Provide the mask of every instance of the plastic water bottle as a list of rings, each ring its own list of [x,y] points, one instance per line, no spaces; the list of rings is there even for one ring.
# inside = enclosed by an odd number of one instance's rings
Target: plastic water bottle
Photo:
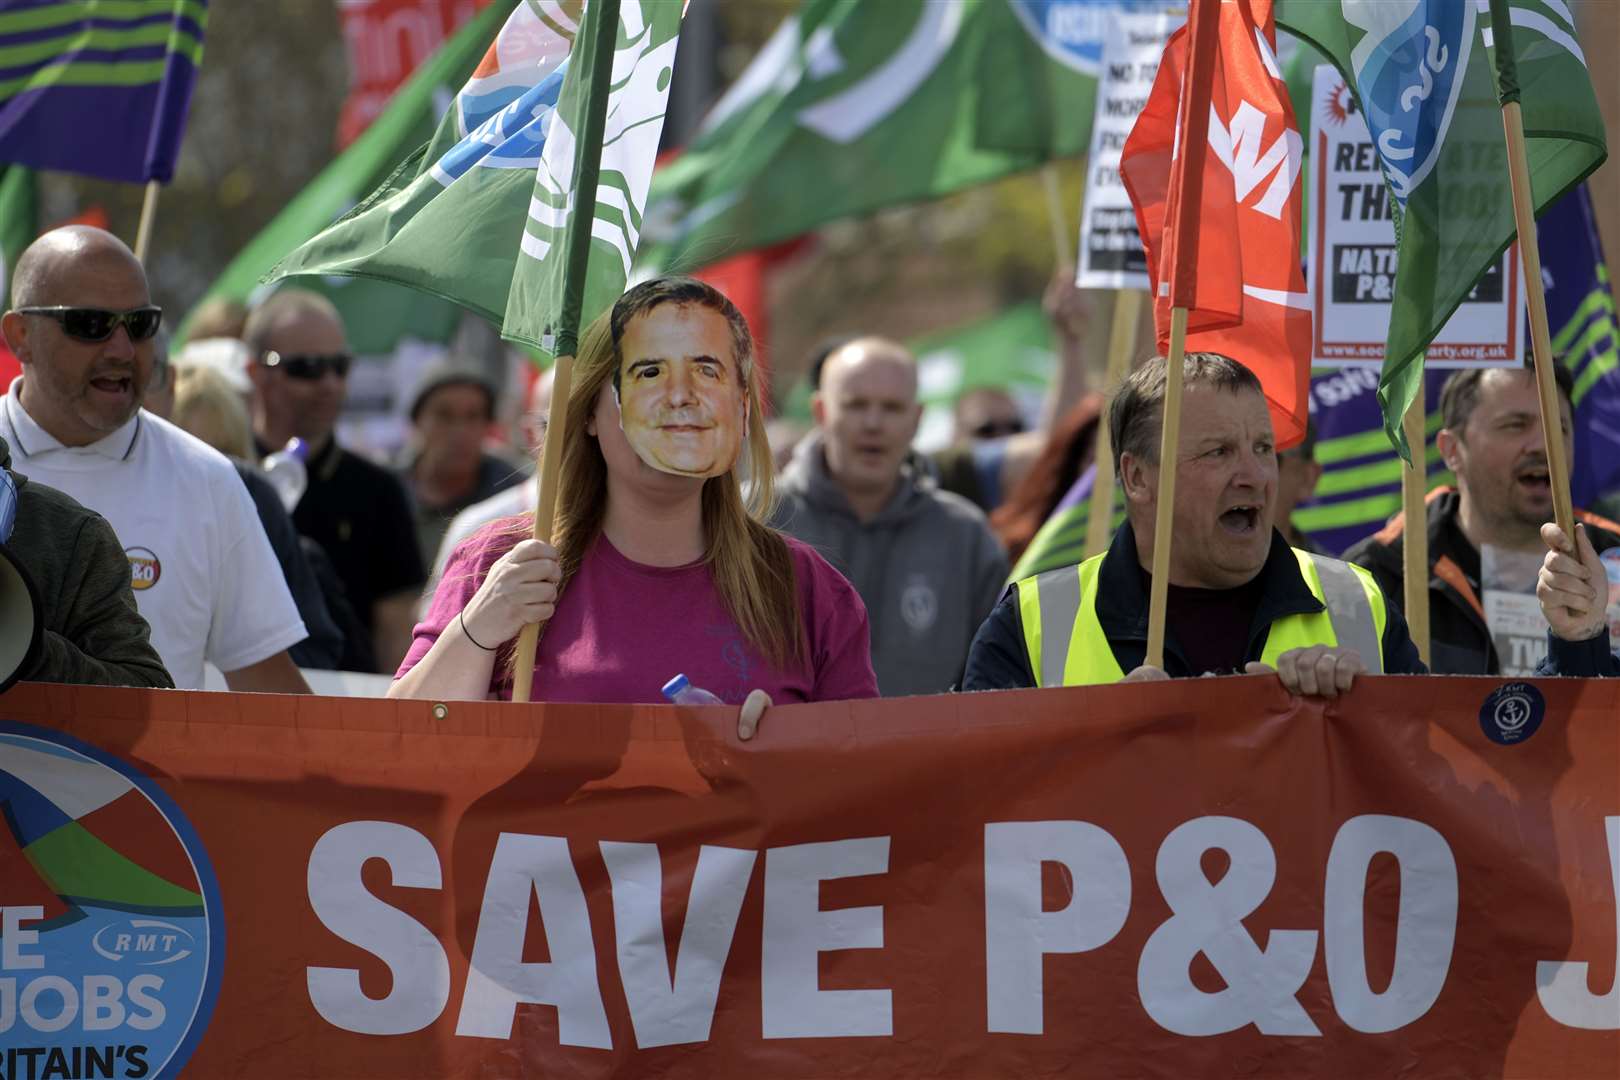
[[[684,674],[678,674],[662,687],[662,693],[673,704],[693,706],[702,705],[724,705],[723,700],[711,692],[692,685]]]
[[[308,450],[307,444],[300,437],[291,438],[284,448],[265,457],[262,463],[263,472],[277,492],[289,514],[294,510],[307,488],[308,478],[306,462]]]

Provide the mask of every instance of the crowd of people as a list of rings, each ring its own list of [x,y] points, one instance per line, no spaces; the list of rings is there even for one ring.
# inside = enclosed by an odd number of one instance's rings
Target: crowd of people
[[[38,592],[44,632],[23,679],[197,689],[212,664],[234,691],[309,692],[303,671],[322,668],[392,674],[391,696],[473,700],[511,695],[520,629],[542,626],[532,683],[535,701],[655,702],[673,674],[746,711],[745,735],[768,703],[1273,672],[1292,693],[1335,696],[1362,674],[1501,672],[1481,598],[1481,548],[1539,553],[1538,595],[1551,632],[1544,674],[1620,675],[1608,638],[1606,550],[1620,546],[1620,527],[1585,512],[1573,537],[1556,526],[1534,378],[1524,369],[1465,370],[1446,384],[1437,448],[1456,481],[1428,498],[1430,664],[1421,661],[1403,619],[1402,518],[1338,558],[1317,550],[1287,517],[1320,478],[1312,441],[1278,452],[1261,384],[1240,362],[1212,353],[1188,355],[1174,499],[1163,663],[1149,665],[1147,645],[1167,364],[1148,359],[1105,398],[1075,385],[1081,327],[1073,297],[1048,303],[1066,362],[1042,423],[1030,425],[1007,393],[984,387],[957,403],[958,445],[932,458],[912,449],[921,414],[916,360],[899,342],[864,334],[824,343],[811,366],[813,428],[793,445],[772,444],[757,348],[738,309],[713,287],[685,277],[661,277],[633,287],[583,333],[557,439],[559,497],[550,543],[532,537],[537,493],[531,458],[544,439],[553,381],[535,379],[511,455],[490,449],[498,393],[481,375],[452,364],[427,371],[409,402],[412,444],[390,468],[344,448],[335,434],[353,358],[340,314],[322,295],[287,286],[253,308],[220,304],[192,319],[191,343],[169,358],[140,261],[108,232],[76,225],[45,233],[18,260],[1,329],[23,372],[0,399],[0,465],[15,475],[18,522],[6,546]],[[1105,553],[1009,583],[1009,568],[1090,461],[1103,423],[1127,513]],[[1571,447],[1570,380],[1560,375],[1563,439]]]

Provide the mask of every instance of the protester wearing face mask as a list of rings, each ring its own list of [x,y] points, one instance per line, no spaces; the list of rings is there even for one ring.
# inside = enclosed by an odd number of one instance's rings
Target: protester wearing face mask
[[[737,308],[711,286],[685,278],[658,278],[632,288],[583,335],[576,359],[562,443],[554,544],[530,539],[531,514],[488,525],[461,544],[451,558],[389,696],[473,699],[511,695],[510,645],[525,624],[542,624],[532,689],[536,701],[659,702],[663,684],[677,673],[732,704],[857,698],[875,695],[864,609],[850,585],[811,549],[768,528],[761,519],[771,496],[770,450],[759,420],[761,392],[750,333]]]

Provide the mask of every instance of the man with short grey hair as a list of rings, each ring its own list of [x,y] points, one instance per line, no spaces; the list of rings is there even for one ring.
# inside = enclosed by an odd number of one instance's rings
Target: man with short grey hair
[[[1147,666],[1148,607],[1157,528],[1159,460],[1167,362],[1157,357],[1128,376],[1109,408],[1110,434],[1128,515],[1105,554],[1015,583],[975,637],[963,687],[967,690],[1081,685],[1211,674],[1276,672],[1289,692],[1330,697],[1349,689],[1358,673],[1419,673],[1424,669],[1401,618],[1365,570],[1289,547],[1274,527],[1278,465],[1267,403],[1258,379],[1241,363],[1216,353],[1194,353],[1185,358],[1183,408],[1176,467],[1163,668]]]
[[[846,575],[864,600],[870,621],[873,665],[883,696],[944,692],[958,680],[975,629],[992,607],[1008,572],[1006,557],[979,510],[963,498],[941,490],[910,448],[920,420],[915,360],[902,345],[871,336],[843,343],[827,356],[811,406],[817,429],[799,443],[779,483],[781,499],[774,524],[817,549]]]

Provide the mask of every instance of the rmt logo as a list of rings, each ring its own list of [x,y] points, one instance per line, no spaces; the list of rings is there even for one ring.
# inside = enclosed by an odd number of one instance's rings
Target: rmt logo
[[[136,967],[155,967],[174,963],[190,955],[195,947],[190,933],[180,927],[162,920],[146,918],[129,918],[107,924],[98,931],[92,940],[92,946],[100,956],[116,963],[128,963]]]

